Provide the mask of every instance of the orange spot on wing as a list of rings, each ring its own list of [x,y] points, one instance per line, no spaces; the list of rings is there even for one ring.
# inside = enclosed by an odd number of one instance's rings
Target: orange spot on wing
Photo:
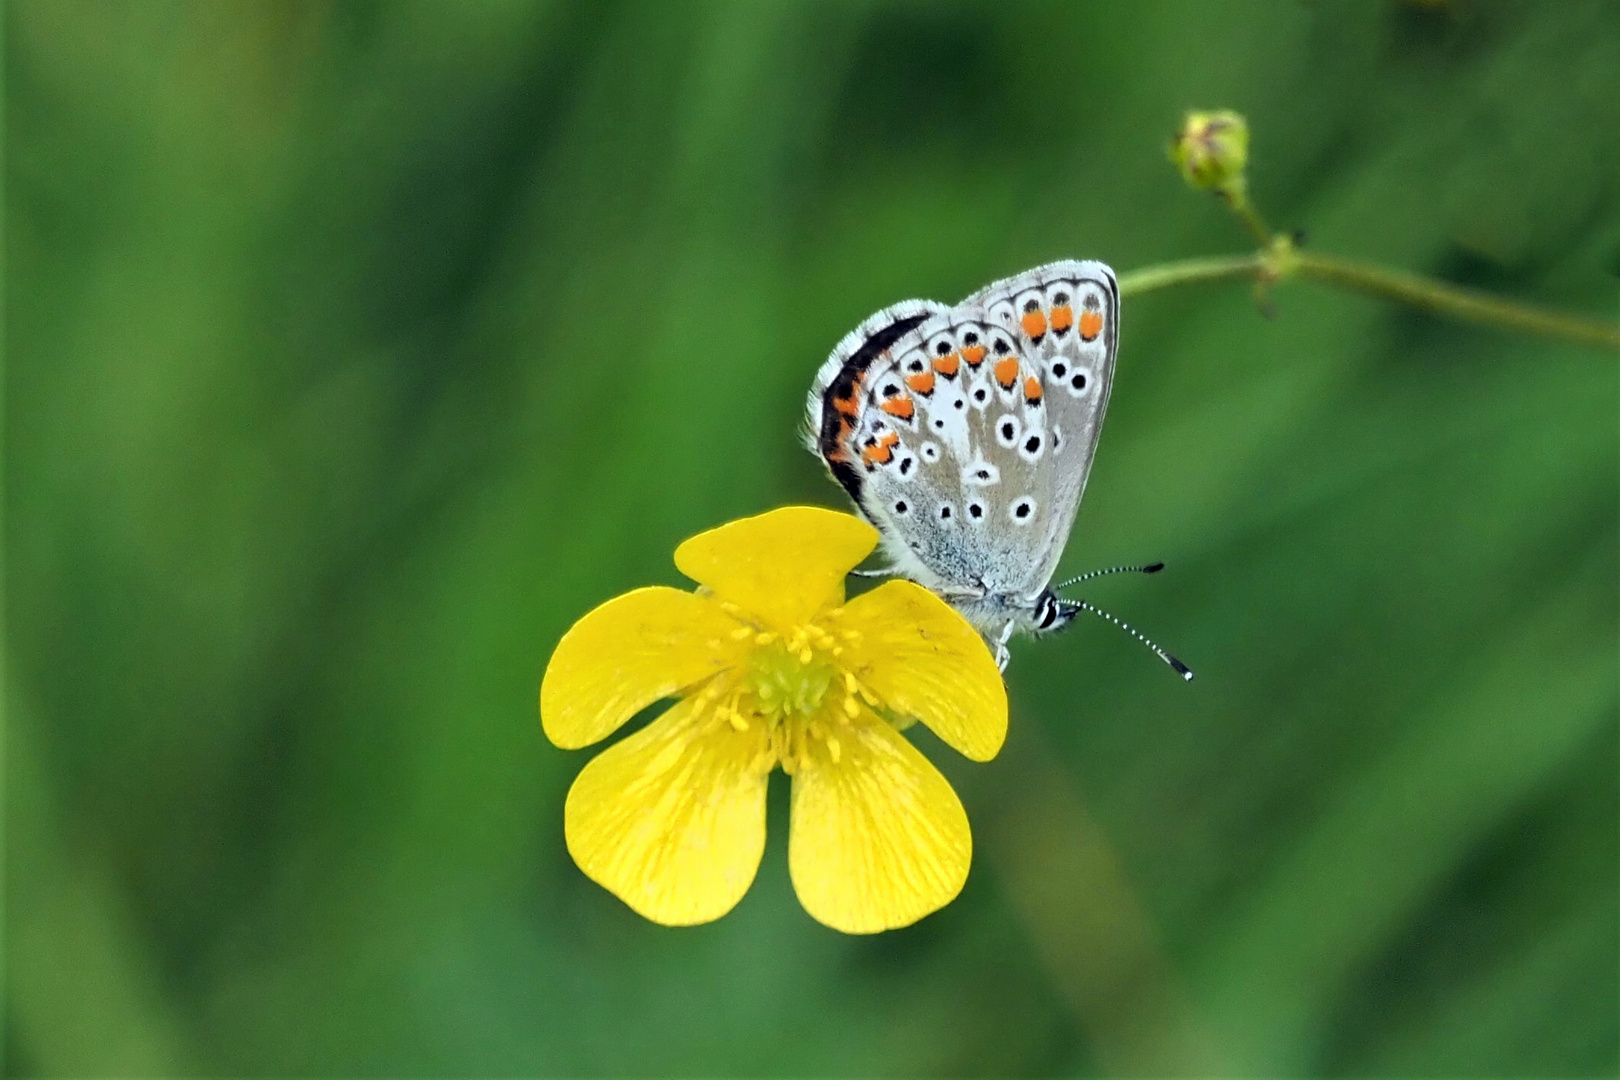
[[[1047,321],[1045,315],[1039,310],[1024,312],[1021,321],[1021,326],[1024,332],[1029,338],[1034,339],[1041,337],[1047,330]]]
[[[898,444],[900,438],[897,432],[887,432],[878,439],[878,445],[887,448],[892,448]]]
[[[908,376],[905,380],[907,384],[914,392],[925,395],[932,393],[935,385],[935,377],[933,371],[926,371]]]
[[[932,365],[935,371],[948,378],[955,377],[959,369],[960,358],[957,353],[953,352],[945,356],[934,359]]]
[[[1079,326],[1081,336],[1083,340],[1090,341],[1096,338],[1103,328],[1103,317],[1097,312],[1086,311],[1082,313]]]
[[[1068,330],[1073,324],[1073,315],[1072,308],[1066,304],[1053,307],[1050,313],[1050,324],[1053,331],[1060,333]]]
[[[910,420],[913,416],[915,411],[914,402],[907,396],[897,396],[885,400],[881,406],[883,411],[902,420]]]
[[[1016,382],[1019,370],[1019,363],[1017,358],[1013,356],[1007,356],[997,361],[994,367],[994,375],[998,383],[1005,389],[1010,389]]]
[[[866,447],[862,453],[863,459],[870,465],[877,465],[886,464],[892,459],[893,453],[892,448],[887,445],[878,444]]]
[[[1024,389],[1026,401],[1032,404],[1037,403],[1042,399],[1043,391],[1040,381],[1033,376],[1025,378]]]
[[[834,397],[833,404],[835,409],[846,416],[853,417],[858,413],[858,407],[853,388],[847,397]]]
[[[963,348],[961,357],[972,367],[978,367],[985,357],[986,353],[986,348],[980,344]]]

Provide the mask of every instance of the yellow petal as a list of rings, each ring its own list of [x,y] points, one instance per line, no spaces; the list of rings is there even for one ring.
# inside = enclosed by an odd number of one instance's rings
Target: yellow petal
[[[840,751],[836,765],[824,753],[801,765],[793,777],[789,854],[791,878],[803,906],[818,921],[846,933],[871,933],[908,925],[952,901],[965,882],[971,858],[971,838],[965,810],[947,781],[905,738],[868,712],[859,721],[839,730]]]
[[[675,563],[681,572],[771,625],[784,629],[804,622],[820,611],[843,602],[845,576],[877,545],[878,533],[870,525],[850,515],[813,507],[789,507],[728,523],[687,540],[675,551]]]
[[[731,633],[740,626],[711,599],[665,586],[638,589],[607,601],[581,618],[562,638],[549,660],[539,693],[543,729],[554,744],[567,749],[584,747],[609,735],[638,711],[735,664],[741,648]]]
[[[844,608],[836,626],[858,633],[846,646],[842,662],[878,698],[881,706],[905,717],[919,719],[947,743],[973,761],[993,759],[1005,740],[1009,708],[1004,684],[985,640],[962,616],[934,594],[908,581],[892,581],[854,599]]]
[[[765,844],[767,771],[757,765],[767,737],[760,722],[739,733],[729,723],[694,720],[692,700],[678,703],[649,726],[608,748],[585,766],[570,790],[564,807],[567,848],[584,873],[648,919],[666,925],[688,925],[715,920],[735,906],[753,881]]]

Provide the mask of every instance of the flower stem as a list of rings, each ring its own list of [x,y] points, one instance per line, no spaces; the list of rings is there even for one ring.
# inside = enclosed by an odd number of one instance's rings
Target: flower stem
[[[1499,299],[1488,294],[1439,282],[1406,272],[1327,255],[1298,251],[1294,256],[1294,268],[1300,275],[1353,290],[1402,302],[1421,309],[1463,320],[1620,352],[1620,326]]]
[[[1255,278],[1261,270],[1264,261],[1258,253],[1251,255],[1198,258],[1157,265],[1121,274],[1118,280],[1121,297],[1127,297],[1172,286],[1210,281]]]
[[[1286,241],[1274,242],[1269,249],[1249,255],[1199,258],[1157,265],[1125,273],[1119,279],[1121,296],[1132,296],[1174,286],[1211,281],[1249,279],[1265,285],[1297,275],[1355,291],[1402,302],[1427,311],[1457,319],[1560,340],[1620,353],[1620,325],[1517,303],[1406,272],[1329,255],[1300,251]]]

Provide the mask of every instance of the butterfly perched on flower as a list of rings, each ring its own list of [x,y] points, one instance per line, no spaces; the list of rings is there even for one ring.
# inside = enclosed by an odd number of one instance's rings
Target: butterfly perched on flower
[[[840,341],[814,378],[807,404],[810,446],[880,533],[892,573],[919,582],[952,604],[995,645],[999,664],[1007,662],[1006,643],[1015,630],[1036,633],[1060,629],[1090,604],[1059,597],[1051,586],[1093,461],[1112,385],[1119,334],[1119,288],[1113,271],[1101,262],[1068,260],[1045,265],[994,283],[953,306],[918,299],[878,311]],[[1186,676],[1186,668],[1148,644]]]

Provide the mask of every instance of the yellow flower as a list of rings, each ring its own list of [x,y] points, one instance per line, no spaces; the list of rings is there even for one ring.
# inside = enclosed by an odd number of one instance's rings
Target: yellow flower
[[[838,931],[868,933],[908,925],[948,903],[962,888],[972,855],[965,810],[947,781],[897,729],[918,719],[964,756],[983,762],[998,753],[1006,733],[1008,700],[984,639],[946,603],[910,581],[890,581],[845,604],[844,577],[877,545],[877,532],[854,516],[793,506],[721,526],[682,543],[675,553],[676,567],[703,587],[692,593],[662,586],[637,589],[593,609],[562,637],[548,665],[539,694],[543,729],[558,747],[580,748],[604,739],[642,709],[672,695],[681,699],[645,728],[610,747],[584,766],[566,798],[565,831],[569,851],[583,871],[647,919],[673,926],[715,920],[736,905],[754,878],[765,843],[767,777],[778,764],[792,777],[789,859],[794,888],[810,915]]]

